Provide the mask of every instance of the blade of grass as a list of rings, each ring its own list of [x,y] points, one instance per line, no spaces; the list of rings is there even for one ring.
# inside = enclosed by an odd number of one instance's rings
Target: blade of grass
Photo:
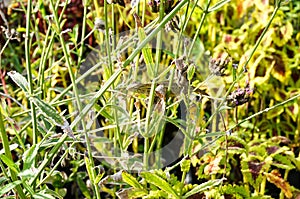
[[[10,151],[8,138],[5,129],[2,115],[2,111],[0,108],[0,125],[1,137],[2,143],[5,153],[5,157],[9,159],[9,160],[13,162],[11,151]],[[19,196],[21,199],[25,199],[26,197],[21,186],[22,185],[16,185],[16,190],[19,195]],[[13,182],[14,182],[18,181],[17,174],[13,169],[9,167],[11,177],[12,181]]]

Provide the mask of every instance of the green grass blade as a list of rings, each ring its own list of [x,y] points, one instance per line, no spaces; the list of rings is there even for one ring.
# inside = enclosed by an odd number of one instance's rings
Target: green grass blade
[[[0,189],[0,196],[1,196],[13,189],[18,185],[20,185],[22,182],[19,180],[12,182],[6,185],[1,188]]]
[[[220,8],[227,3],[231,1],[232,0],[222,0],[220,1],[214,5],[209,8],[208,11],[208,12],[212,12]]]
[[[38,153],[39,145],[33,145],[26,151],[25,151],[23,160],[24,162],[23,170],[29,169],[34,166],[35,157],[36,157]]]

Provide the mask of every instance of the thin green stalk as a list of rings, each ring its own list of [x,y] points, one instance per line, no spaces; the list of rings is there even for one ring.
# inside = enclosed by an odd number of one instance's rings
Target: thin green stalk
[[[37,169],[37,171],[34,177],[31,179],[29,184],[32,186],[35,182],[37,179],[45,169],[47,165],[51,162],[56,155],[57,155],[58,151],[68,137],[68,134],[64,133],[66,134],[63,134],[57,142],[57,143],[50,151],[45,157],[46,157],[42,162]]]
[[[129,65],[133,60],[137,54],[141,51],[141,49],[151,41],[151,39],[155,37],[160,30],[164,28],[165,24],[172,19],[175,15],[188,1],[189,0],[183,0],[167,15],[163,18],[163,19],[151,33],[147,36],[145,40],[143,40],[129,56],[125,61],[123,64],[123,67],[125,67]]]
[[[82,59],[84,48],[85,35],[86,29],[87,10],[88,4],[88,0],[83,0],[83,5],[84,9],[83,16],[82,21],[83,19],[82,24],[81,39],[80,43],[78,59],[77,63],[77,65],[78,63],[77,68],[81,68],[80,67],[82,60]]]
[[[111,50],[109,38],[110,36],[108,24],[108,6],[107,1],[104,1],[104,7],[105,25],[105,42],[106,52],[108,59],[109,69],[108,67],[109,75],[108,75],[110,78],[113,73],[113,68],[111,56]],[[114,143],[114,147],[115,149],[119,147],[116,146],[118,145],[122,148],[121,134],[120,131],[119,125],[118,110],[114,108],[113,111],[113,115],[116,126],[115,130],[113,132],[114,136],[113,137]],[[116,104],[117,104],[115,97],[113,97],[113,103]],[[112,84],[112,88],[114,89],[114,84]],[[115,152],[117,153],[117,149]],[[118,155],[116,154],[115,154],[116,156]],[[113,12],[112,14],[114,14]]]
[[[27,4],[26,20],[26,24],[25,43],[25,50],[26,68],[29,86],[29,95],[33,95],[33,82],[31,66],[30,51],[30,43],[31,39],[30,32],[30,23],[32,8],[32,0],[29,0]],[[37,128],[37,124],[36,111],[34,103],[31,100],[29,103],[30,105],[31,111],[32,129],[32,134],[33,144],[37,144],[38,135]]]
[[[242,70],[238,73],[237,77],[230,86],[223,99],[219,105],[214,113],[213,113],[204,126],[205,129],[209,124],[214,116],[218,113],[225,102],[227,97],[235,85],[244,75],[244,69],[248,64],[262,40],[272,22],[276,14],[280,7],[280,3],[281,1],[278,2],[271,16],[271,18],[258,39],[250,54],[250,55],[243,66]],[[251,115],[250,117],[252,118]],[[254,115],[256,115],[255,113]],[[238,124],[240,124],[239,122]],[[237,126],[236,124],[235,126]]]
[[[68,69],[71,81],[73,88],[75,99],[80,113],[82,111],[82,107],[79,96],[78,89],[77,89],[75,76],[73,72],[70,57],[70,51],[68,50],[62,34],[61,26],[60,25],[58,16],[54,6],[53,0],[50,0],[50,5],[53,11],[55,26],[56,24],[56,31],[59,36],[60,42],[61,43],[64,55]],[[82,123],[83,130],[85,137],[87,149],[88,157],[91,163],[91,166],[94,167],[94,163],[93,159],[91,146],[90,143],[86,129],[86,125],[84,121],[82,119],[81,121],[81,125]],[[98,185],[94,184],[93,183],[93,187],[97,198],[100,198],[100,191]],[[94,182],[93,176],[89,176],[92,177],[91,181]]]
[[[46,61],[48,60],[48,56],[53,49],[52,49],[54,41],[55,31],[51,31],[51,26],[49,26],[48,30],[47,30],[43,46],[43,48],[41,56],[41,60],[39,65],[38,80],[38,85],[43,92],[46,92],[44,88],[44,82],[45,84],[44,78],[44,74],[46,66]],[[59,1],[58,0],[55,6],[55,9],[57,9],[59,5]],[[62,10],[62,12],[63,14],[66,8],[66,5],[65,4]],[[60,15],[59,20],[57,21],[61,21],[63,16],[64,15]],[[50,38],[48,43],[47,44],[48,38]],[[50,31],[51,33],[51,34],[49,37]]]
[[[99,5],[98,0],[93,0],[94,6],[95,6],[96,16],[97,18],[101,18],[100,6]]]
[[[186,178],[187,172],[185,169],[182,174],[181,181],[181,187],[180,192],[180,196],[182,196],[182,192],[185,184],[184,182]]]
[[[143,162],[144,168],[146,171],[149,167],[148,168],[149,164],[149,149],[148,151],[149,147],[149,139],[150,138],[146,137],[144,139],[144,147]]]
[[[153,113],[152,109],[154,104],[156,82],[156,78],[155,77],[152,81],[152,83],[150,91],[149,103],[148,103],[146,116],[145,133],[146,137],[144,139],[144,165],[145,169],[147,169],[149,156],[150,152],[149,149],[149,140],[148,136],[149,132],[149,127],[151,120],[151,116]],[[161,50],[162,42],[162,31],[160,30],[157,35],[156,53],[155,60],[154,77],[158,76],[157,75],[160,63]],[[159,18],[158,22],[161,22],[164,16],[164,3],[161,3],[160,6]],[[154,139],[153,142],[155,141]]]
[[[141,18],[142,27],[144,27],[145,23],[145,17],[146,7],[147,1],[145,0],[143,1],[142,14],[142,20]]]
[[[188,59],[190,56],[196,41],[196,39],[197,39],[201,29],[202,29],[202,27],[204,23],[204,21],[206,17],[209,13],[208,11],[211,1],[212,0],[208,0],[208,2],[205,8],[205,9],[202,14],[201,20],[196,32],[194,37],[193,38],[190,49],[189,50],[187,56]]]
[[[41,179],[37,186],[38,187],[40,186],[52,175],[55,170],[56,172],[57,167],[61,165],[61,163],[65,158],[68,154],[70,150],[75,144],[77,142],[73,142],[69,148],[68,147],[64,153],[52,168],[43,179]]]
[[[260,195],[265,195],[265,189],[267,180],[266,176],[263,176],[263,178],[260,185],[260,193],[259,191]]]
[[[7,158],[13,162],[13,160],[11,152],[9,147],[9,143],[6,131],[5,130],[2,114],[1,108],[0,110],[0,127],[1,135],[2,145],[4,149],[5,155]],[[17,193],[19,194],[20,198],[25,199],[26,197],[21,186],[22,185],[17,185],[16,188]],[[18,174],[14,172],[14,170],[9,167],[8,167],[10,172],[12,181],[16,181],[18,180],[17,176]],[[5,173],[5,170],[2,171]]]
[[[241,120],[236,124],[229,129],[230,132],[232,130],[241,124],[255,117],[264,113],[268,113],[267,112],[279,107],[292,101],[300,97],[300,94],[298,94],[286,100],[271,107],[265,109],[256,113],[255,113],[252,115],[242,120]]]

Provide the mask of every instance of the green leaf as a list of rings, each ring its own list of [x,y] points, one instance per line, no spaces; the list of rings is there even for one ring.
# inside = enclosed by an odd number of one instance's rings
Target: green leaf
[[[195,65],[193,64],[189,66],[187,72],[187,78],[190,82],[191,81],[195,73]]]
[[[214,186],[216,186],[220,184],[224,179],[225,181],[225,178],[221,178],[223,179],[210,180],[195,187],[190,191],[185,194],[183,198],[188,198],[188,197],[201,192]]]
[[[94,184],[95,180],[94,182],[95,175],[95,171],[92,167],[91,159],[90,161],[89,158],[85,156],[84,158],[85,162],[85,164],[89,178],[90,179],[92,184]]]
[[[18,172],[20,171],[17,165],[11,160],[6,156],[4,155],[0,155],[0,159],[12,170],[16,173],[20,173]]]
[[[167,193],[161,190],[151,190],[147,196],[143,197],[143,199],[147,199],[160,198],[171,198],[169,197],[168,197]]]
[[[214,5],[209,8],[208,11],[209,12],[210,12],[214,11],[218,9],[227,3],[231,1],[232,0],[222,0],[220,1]]]
[[[19,174],[18,172],[18,176],[22,178],[22,179],[26,179],[31,178],[35,176],[35,174],[32,169],[25,169],[27,170],[22,170]]]
[[[40,145],[32,145],[29,149],[24,152],[23,159],[24,163],[23,170],[25,170],[29,169],[34,166],[34,162],[38,152],[39,146]]]
[[[54,199],[56,198],[52,196],[49,194],[41,193],[37,193],[33,195],[33,198],[38,199]]]
[[[144,189],[144,187],[131,175],[125,172],[122,172],[122,177],[123,181],[130,185],[131,186],[135,188],[142,189]]]
[[[0,184],[2,184],[7,181],[9,180],[9,179],[3,176],[1,177],[0,178]]]
[[[30,92],[29,91],[29,84],[24,76],[23,76],[19,73],[15,71],[12,71],[8,72],[8,74],[13,81],[26,93]]]
[[[18,185],[22,183],[19,179],[18,181],[15,181],[8,184],[0,188],[0,196],[1,196],[14,188]]]
[[[167,193],[175,197],[175,198],[179,198],[179,197],[175,191],[164,179],[157,175],[149,172],[143,172],[139,175],[144,178],[147,182],[156,186]]]
[[[134,190],[130,190],[128,193],[128,197],[131,198],[142,198],[143,196],[147,196],[149,195],[148,192],[143,189],[132,189]]]
[[[154,77],[154,63],[152,55],[151,49],[148,44],[146,46],[142,48],[142,54],[144,58],[146,65],[147,71],[148,76],[149,74],[150,79],[153,79]],[[139,27],[138,30],[138,34],[140,42],[141,41],[145,40],[146,36],[145,32],[143,28]]]
[[[90,194],[90,192],[87,187],[85,183],[81,177],[82,176],[77,176],[77,183],[80,189],[80,190],[85,197],[85,198],[90,199],[92,198]]]
[[[289,159],[288,157],[278,154],[274,156],[274,159],[277,161],[273,161],[272,164],[273,165],[279,168],[287,170],[291,170],[295,168],[295,167]]]
[[[58,114],[55,108],[54,108],[50,105],[42,100],[35,96],[31,96],[30,99],[41,111],[43,115],[55,123],[56,125],[61,126],[63,125],[65,120],[64,121],[63,117]]]
[[[105,173],[105,172],[100,173],[102,172],[98,173],[95,179],[95,184],[98,184],[103,177]]]

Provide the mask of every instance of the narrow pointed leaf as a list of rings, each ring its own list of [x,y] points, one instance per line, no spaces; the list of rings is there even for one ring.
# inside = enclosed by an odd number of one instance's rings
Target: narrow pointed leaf
[[[26,150],[23,156],[24,164],[23,170],[29,169],[34,166],[34,161],[37,155],[39,147],[39,145],[35,145],[31,146],[27,151]]]
[[[122,173],[122,178],[124,182],[125,182],[131,186],[135,188],[143,189],[143,186],[131,175],[125,172]]]
[[[156,186],[167,193],[175,197],[175,198],[179,198],[179,197],[176,192],[169,184],[169,183],[164,180],[164,179],[157,175],[149,172],[143,172],[140,174],[147,182]]]
[[[54,107],[53,109],[53,107],[42,100],[35,96],[31,96],[30,99],[41,111],[44,116],[52,121],[57,125],[59,126],[63,126],[64,122],[64,119],[58,113]]]
[[[232,0],[222,0],[220,1],[208,9],[208,12],[210,12],[214,11],[218,9],[227,3],[231,1]]]
[[[0,196],[1,196],[6,193],[13,189],[14,188],[18,185],[22,183],[19,179],[18,181],[15,181],[8,184],[0,188]]]
[[[25,93],[28,93],[29,91],[29,85],[25,77],[23,76],[19,73],[15,71],[12,71],[8,72],[9,77],[22,89]]]
[[[207,182],[201,184],[195,187],[190,191],[185,194],[183,198],[188,198],[188,197],[198,193],[202,192],[207,189],[211,188],[211,187],[219,185],[224,179],[225,181],[225,178],[221,178],[223,179],[210,180]]]

